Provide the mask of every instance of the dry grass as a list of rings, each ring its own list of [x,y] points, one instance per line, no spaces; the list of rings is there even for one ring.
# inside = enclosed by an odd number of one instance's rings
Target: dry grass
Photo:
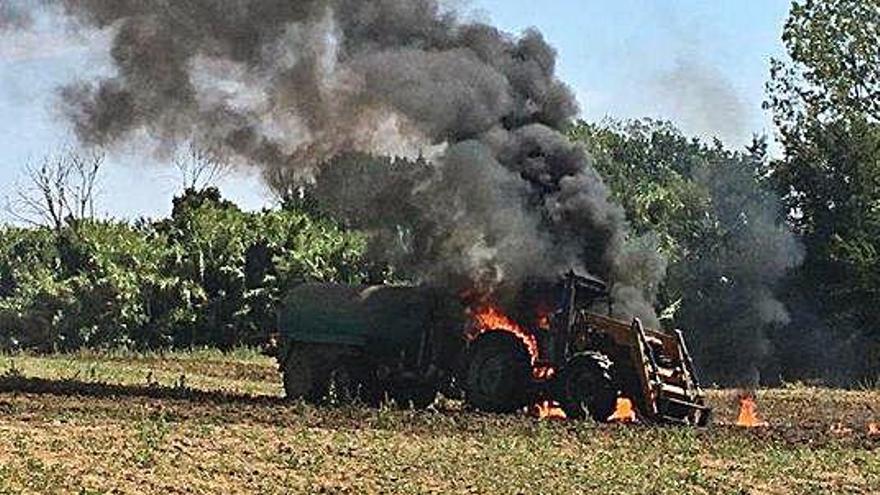
[[[0,493],[559,493],[831,493],[876,493],[880,484],[880,440],[865,433],[866,421],[880,421],[880,392],[858,392],[799,387],[760,391],[759,404],[770,427],[746,431],[728,424],[737,414],[734,392],[715,391],[710,395],[719,421],[707,429],[539,422],[524,416],[491,416],[463,412],[458,404],[442,404],[427,412],[359,409],[321,409],[283,402],[273,361],[248,351],[225,355],[209,352],[139,356],[123,354],[0,358]]]

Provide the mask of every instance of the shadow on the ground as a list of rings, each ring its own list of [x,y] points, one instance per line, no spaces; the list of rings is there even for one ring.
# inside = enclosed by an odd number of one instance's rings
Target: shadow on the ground
[[[184,400],[201,403],[224,404],[279,405],[291,403],[283,397],[222,391],[205,391],[183,386],[164,386],[159,384],[133,385],[116,384],[103,382],[89,382],[76,379],[48,379],[15,375],[0,376],[0,393],[21,393],[42,395],[77,396],[100,398],[139,398]]]

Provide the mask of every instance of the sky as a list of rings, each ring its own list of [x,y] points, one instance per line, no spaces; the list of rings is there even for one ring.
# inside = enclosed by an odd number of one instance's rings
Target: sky
[[[593,121],[609,117],[619,119],[648,117],[671,120],[687,134],[708,138],[716,136],[735,149],[748,143],[753,133],[774,134],[771,121],[761,108],[770,58],[784,55],[780,34],[791,3],[787,0],[518,0],[448,0],[458,4],[468,17],[488,22],[515,34],[534,26],[558,50],[558,72],[579,98],[582,118]],[[95,77],[109,71],[106,38],[97,33],[72,40],[62,27],[40,18],[30,32],[0,35],[0,206],[25,184],[22,168],[77,143],[55,107],[56,88],[70,81]],[[179,175],[171,168],[125,148],[109,154],[101,181],[98,213],[124,219],[168,215],[173,195],[181,190]],[[231,173],[219,185],[225,196],[249,209],[270,205],[269,195],[257,177]],[[4,208],[0,208],[0,220],[10,220]]]

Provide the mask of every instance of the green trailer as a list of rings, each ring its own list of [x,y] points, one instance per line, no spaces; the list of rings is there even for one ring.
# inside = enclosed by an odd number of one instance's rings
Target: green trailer
[[[306,398],[312,401],[339,401],[360,400],[367,403],[375,403],[385,398],[392,398],[398,403],[422,407],[433,401],[438,390],[451,379],[453,368],[466,344],[462,333],[465,311],[457,299],[442,291],[427,287],[399,286],[373,286],[355,287],[336,284],[303,284],[293,289],[288,295],[279,315],[282,369],[287,396]]]

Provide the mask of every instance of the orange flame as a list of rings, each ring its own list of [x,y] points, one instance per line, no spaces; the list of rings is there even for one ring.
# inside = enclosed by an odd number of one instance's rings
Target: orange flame
[[[526,347],[533,369],[533,377],[537,380],[547,380],[553,377],[556,371],[553,367],[544,365],[538,364],[539,354],[539,345],[536,337],[508,316],[499,308],[492,304],[485,304],[472,312],[472,316],[476,325],[475,331],[469,333],[468,338],[472,340],[487,331],[498,330],[509,332],[515,335]]]
[[[536,311],[536,315],[535,324],[538,329],[545,330],[550,330],[552,324],[551,317],[552,309],[547,303],[542,303],[537,306]]]
[[[616,408],[613,414],[607,420],[622,423],[631,423],[636,422],[637,418],[636,413],[631,400],[624,397],[617,398]]]
[[[880,437],[880,422],[869,422],[867,426],[867,431],[868,435],[873,437],[874,436]]]
[[[757,413],[757,405],[754,397],[747,395],[740,398],[740,409],[736,425],[743,427],[754,427],[767,426],[766,422],[760,420]]]
[[[555,376],[556,372],[555,368],[551,366],[542,365],[538,365],[533,367],[533,378],[540,380],[548,380]]]
[[[540,419],[545,420],[563,420],[567,418],[566,414],[561,408],[557,402],[551,401],[544,401],[533,405],[533,414]]]
[[[511,332],[520,339],[526,347],[533,364],[537,361],[539,348],[536,338],[513,320],[502,312],[498,307],[490,304],[480,307],[473,313],[473,317],[477,325],[478,329],[476,335],[472,335],[472,339],[487,331],[494,330],[501,330]]]

